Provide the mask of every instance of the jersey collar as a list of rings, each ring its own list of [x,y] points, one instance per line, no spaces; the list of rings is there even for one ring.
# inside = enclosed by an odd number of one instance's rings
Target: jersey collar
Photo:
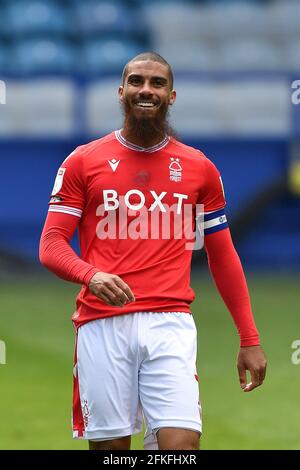
[[[143,152],[152,153],[158,151],[162,149],[168,144],[170,140],[170,136],[166,135],[164,139],[159,143],[151,147],[142,147],[134,144],[126,140],[121,134],[121,130],[117,130],[116,132],[115,130],[115,136],[118,141],[124,146],[132,150]]]

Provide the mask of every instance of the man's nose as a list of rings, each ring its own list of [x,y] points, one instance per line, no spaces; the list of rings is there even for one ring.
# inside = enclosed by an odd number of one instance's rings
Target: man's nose
[[[153,94],[151,84],[147,81],[145,81],[142,86],[140,90],[140,94],[143,95],[151,95]]]

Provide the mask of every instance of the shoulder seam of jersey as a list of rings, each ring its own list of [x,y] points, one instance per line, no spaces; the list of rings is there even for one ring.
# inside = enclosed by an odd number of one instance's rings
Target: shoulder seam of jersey
[[[89,155],[91,153],[99,146],[104,145],[110,142],[115,139],[114,133],[113,132],[109,134],[100,138],[87,143],[88,144],[84,144],[78,147],[80,149],[82,149],[82,154],[85,156]],[[107,141],[103,142],[103,139],[105,139],[109,137],[110,135],[110,137]]]
[[[181,148],[182,147],[188,150],[192,153],[197,152],[195,153],[200,153],[201,156],[207,158],[205,154],[203,152],[196,148],[183,143],[178,141],[174,138],[171,138],[171,143],[172,143],[177,146]]]

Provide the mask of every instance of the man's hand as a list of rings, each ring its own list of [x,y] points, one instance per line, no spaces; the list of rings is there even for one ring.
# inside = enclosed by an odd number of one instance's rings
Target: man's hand
[[[244,392],[249,392],[263,383],[266,373],[267,362],[263,351],[260,346],[251,346],[247,347],[241,347],[238,356],[237,361],[237,365],[240,383],[240,385]],[[247,377],[246,373],[247,369],[250,373],[251,377],[251,382],[247,384]]]
[[[108,305],[122,307],[126,304],[135,301],[134,295],[129,287],[120,277],[116,275],[103,272],[97,272],[90,281],[88,286],[92,293],[96,296],[102,300]]]

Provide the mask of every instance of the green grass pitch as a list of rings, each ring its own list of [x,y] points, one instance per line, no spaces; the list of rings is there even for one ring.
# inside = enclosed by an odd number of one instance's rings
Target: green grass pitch
[[[198,298],[193,305],[194,317],[198,327],[198,370],[203,410],[204,432],[201,445],[203,449],[300,449],[300,365],[293,365],[291,361],[292,350],[291,345],[295,339],[300,339],[299,277],[282,277],[250,276],[248,280],[257,323],[269,362],[267,378],[264,386],[246,395],[240,390],[235,365],[239,342],[231,318],[223,304],[211,280],[204,275],[194,278],[193,284]],[[31,281],[2,283],[0,289],[1,306],[0,325],[0,340],[5,341],[7,352],[7,365],[0,365],[0,449],[87,449],[86,441],[74,441],[71,436],[72,365],[74,341],[74,333],[70,319],[78,286],[51,279],[50,281]],[[132,449],[142,449],[142,434],[133,438]]]

